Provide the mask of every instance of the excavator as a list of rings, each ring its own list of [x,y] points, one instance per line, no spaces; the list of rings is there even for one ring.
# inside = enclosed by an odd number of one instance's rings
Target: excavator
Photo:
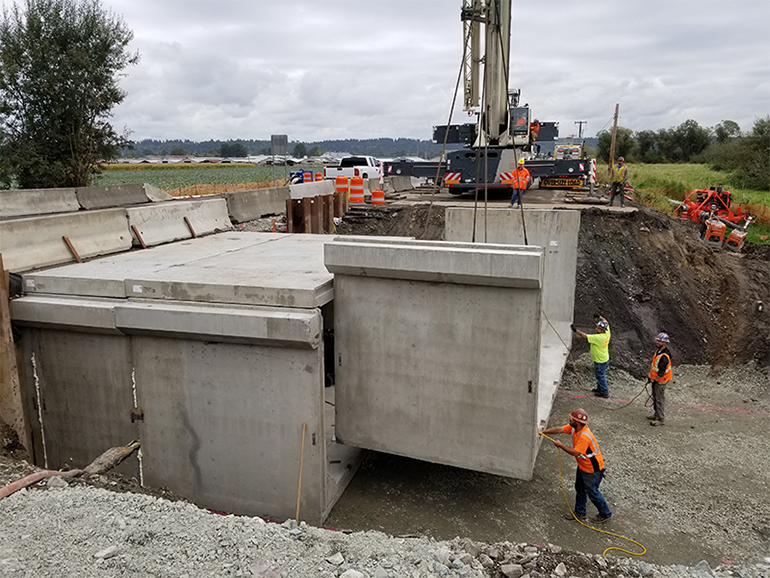
[[[731,210],[731,201],[732,193],[723,189],[722,184],[708,189],[697,189],[692,191],[674,211],[675,215],[684,220],[689,220],[701,224],[700,238],[709,246],[716,251],[720,250],[723,246],[729,250],[736,252],[740,251],[744,243],[747,233],[747,229],[754,219],[753,215],[743,212],[740,207],[736,213]],[[740,221],[744,221],[744,225],[740,225]],[[730,233],[726,234],[729,227]]]

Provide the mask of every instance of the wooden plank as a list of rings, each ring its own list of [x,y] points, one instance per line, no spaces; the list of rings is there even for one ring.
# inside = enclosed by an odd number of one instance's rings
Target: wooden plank
[[[322,231],[326,234],[334,233],[334,224],[333,220],[334,214],[334,195],[325,195],[321,197],[323,213],[322,224]]]
[[[131,225],[131,229],[134,233],[141,246],[143,249],[147,249],[147,246],[143,240],[138,230],[135,225]]]
[[[79,263],[83,263],[82,259],[81,258],[73,245],[69,239],[66,235],[62,237],[62,238],[72,254],[77,262]]]
[[[184,216],[184,221],[188,228],[193,238],[197,238],[197,235],[192,225],[187,216]]]
[[[295,231],[294,227],[293,210],[293,201],[290,197],[286,201],[286,233],[294,233]]]
[[[312,233],[312,198],[306,197],[301,199],[302,215],[302,233]]]

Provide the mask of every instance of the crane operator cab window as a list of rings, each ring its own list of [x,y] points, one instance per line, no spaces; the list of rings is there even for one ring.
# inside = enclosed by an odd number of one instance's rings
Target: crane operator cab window
[[[529,109],[525,107],[521,108],[510,108],[513,133],[515,135],[527,135],[529,130]]]

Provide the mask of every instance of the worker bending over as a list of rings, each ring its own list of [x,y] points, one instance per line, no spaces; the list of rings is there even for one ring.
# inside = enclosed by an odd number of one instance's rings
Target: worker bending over
[[[653,415],[647,417],[650,421],[650,426],[663,426],[665,418],[665,394],[666,384],[672,379],[671,360],[670,353],[667,346],[670,341],[669,337],[664,331],[657,335],[656,340],[657,350],[653,357],[650,370],[648,377],[648,382],[652,384]]]
[[[557,440],[552,440],[556,447],[575,457],[577,462],[575,485],[576,494],[574,512],[574,517],[581,521],[586,521],[588,497],[598,510],[598,515],[591,518],[592,522],[600,524],[605,522],[611,518],[612,514],[599,488],[604,475],[604,461],[596,439],[588,426],[588,416],[583,408],[576,408],[569,415],[569,424],[541,430],[541,435],[564,434],[572,434],[572,449]],[[566,515],[565,519],[573,519],[573,515]]]

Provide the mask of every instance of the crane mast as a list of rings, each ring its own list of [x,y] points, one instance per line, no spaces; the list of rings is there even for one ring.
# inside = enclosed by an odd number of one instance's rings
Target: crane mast
[[[464,95],[464,107],[466,111],[478,113],[478,118],[474,146],[520,146],[528,143],[528,109],[516,109],[519,91],[508,91],[511,25],[511,0],[463,0],[461,15],[467,40],[463,63]],[[483,85],[480,84],[483,63]],[[484,41],[482,50],[482,36]]]

